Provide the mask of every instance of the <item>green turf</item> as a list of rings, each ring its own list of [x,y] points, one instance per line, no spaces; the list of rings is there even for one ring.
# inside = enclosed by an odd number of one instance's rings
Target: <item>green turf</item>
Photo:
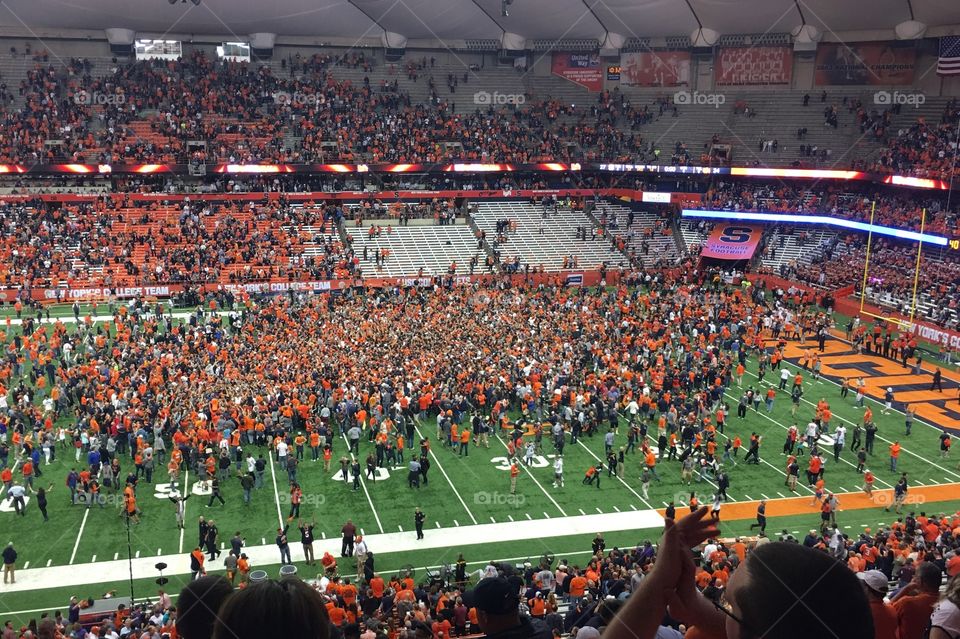
[[[585,437],[579,445],[565,448],[566,488],[553,490],[549,456],[519,476],[517,497],[509,497],[509,473],[499,469],[493,458],[505,456],[504,444],[492,437],[489,450],[471,446],[468,458],[436,444],[436,423],[432,420],[418,428],[433,440],[436,460],[431,469],[429,485],[415,491],[407,487],[404,470],[392,470],[389,480],[363,483],[366,490],[356,491],[322,470],[320,462],[303,461],[298,475],[306,497],[301,514],[304,518],[317,517],[318,532],[335,536],[348,516],[367,533],[412,531],[414,507],[425,510],[428,528],[448,528],[476,523],[506,522],[530,516],[535,519],[610,512],[660,507],[672,499],[683,500],[689,489],[679,484],[679,463],[664,460],[658,468],[664,482],[651,484],[648,504],[638,498],[640,455],[629,455],[624,478],[630,488],[604,474],[600,490],[580,483],[585,469],[604,455],[602,436]],[[269,471],[263,490],[255,491],[252,505],[244,506],[238,480],[232,478],[223,489],[227,505],[206,508],[207,499],[194,494],[187,506],[188,525],[181,550],[171,503],[154,497],[151,487],[143,483],[138,491],[143,515],[142,524],[134,527],[133,548],[145,556],[189,551],[196,540],[196,518],[202,515],[216,520],[224,540],[240,529],[250,540],[271,539],[277,526],[277,499]],[[10,513],[0,513],[7,535],[16,542],[23,561],[30,560],[33,566],[68,563],[83,519],[83,506],[69,506],[64,482],[65,474],[76,464],[67,450],[35,481],[55,486],[50,496],[51,521],[43,523],[37,510],[29,506],[28,517],[20,518]],[[729,418],[726,435],[738,434],[746,441],[753,430],[764,436],[760,465],[739,463],[730,469],[730,497],[736,501],[789,494],[783,485],[781,449],[786,428],[791,422],[788,400],[778,398],[772,413],[749,411],[746,419]],[[905,449],[921,456],[902,454],[897,473],[889,471],[885,443],[878,440],[870,465],[880,488],[892,484],[903,470],[909,472],[914,485],[957,481],[956,462],[937,460],[937,430],[918,423],[909,439],[902,436],[902,417],[876,413],[880,436],[901,438]],[[126,532],[117,507],[91,508],[76,552],[75,563],[109,559],[126,547]],[[855,490],[859,480],[853,455],[845,450],[842,463],[827,462],[827,487],[836,490]],[[836,385],[809,381],[808,398],[827,397],[839,419],[853,420],[861,416],[858,408],[840,398]],[[276,469],[277,485],[282,502],[288,487],[286,473]],[[693,483],[702,499],[709,499],[713,488],[709,482]],[[804,425],[812,408],[804,405],[796,421]],[[374,447],[362,441],[360,459]],[[617,437],[617,446],[626,444],[625,427]],[[344,445],[338,441],[335,458],[344,452]],[[726,401],[736,404],[736,387]],[[129,458],[123,460],[124,474],[131,465]],[[802,485],[799,494],[811,494]],[[289,507],[281,504],[284,518]],[[165,479],[159,471],[154,481]],[[48,533],[37,536],[38,527]]]

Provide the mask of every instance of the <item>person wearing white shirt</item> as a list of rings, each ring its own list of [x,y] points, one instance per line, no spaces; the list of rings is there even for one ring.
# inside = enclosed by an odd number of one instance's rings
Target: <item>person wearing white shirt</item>
[[[7,497],[12,501],[16,514],[26,516],[25,509],[25,496],[26,492],[24,486],[17,484],[12,484],[7,491]]]
[[[364,564],[366,560],[369,549],[365,540],[362,536],[359,536],[355,545],[354,552],[357,562],[358,578],[363,575]]]
[[[808,446],[812,449],[816,441],[818,430],[818,425],[812,421],[808,423],[805,434],[807,440]]]
[[[711,539],[708,544],[704,548],[702,554],[702,560],[704,565],[709,566],[710,562],[710,558],[714,552],[716,552],[719,546]]]
[[[558,455],[554,462],[554,468],[555,478],[553,484],[554,488],[564,488],[563,469],[563,459],[562,455]]]
[[[834,460],[839,461],[840,454],[844,448],[845,444],[846,427],[839,425],[834,434]]]

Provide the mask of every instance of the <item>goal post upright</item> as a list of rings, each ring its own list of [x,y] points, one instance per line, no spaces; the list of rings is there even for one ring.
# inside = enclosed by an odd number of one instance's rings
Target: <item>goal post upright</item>
[[[919,279],[921,260],[921,254],[923,242],[923,234],[925,226],[926,209],[923,207],[921,217],[920,236],[918,243],[917,253],[915,265],[915,269],[911,305],[909,319],[912,325],[917,306],[917,298]]]
[[[866,296],[866,292],[868,277],[868,273],[872,243],[873,226],[875,214],[876,201],[874,200],[871,205],[870,226],[868,230],[868,236],[866,248],[863,274],[861,286],[860,301],[860,308],[859,310],[861,314],[865,313],[864,308]]]

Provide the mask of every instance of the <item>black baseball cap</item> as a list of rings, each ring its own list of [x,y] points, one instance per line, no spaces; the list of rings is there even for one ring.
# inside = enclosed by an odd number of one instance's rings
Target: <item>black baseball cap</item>
[[[474,607],[489,614],[502,615],[517,612],[520,599],[516,589],[505,578],[497,577],[483,578],[473,589],[463,593],[464,604],[468,607]]]

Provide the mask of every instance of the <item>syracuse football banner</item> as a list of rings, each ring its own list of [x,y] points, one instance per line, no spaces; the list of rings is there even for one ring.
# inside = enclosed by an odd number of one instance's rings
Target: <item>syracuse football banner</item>
[[[750,259],[755,252],[762,236],[762,227],[751,225],[731,223],[722,223],[715,226],[701,252],[701,257],[729,260],[743,260]]]

